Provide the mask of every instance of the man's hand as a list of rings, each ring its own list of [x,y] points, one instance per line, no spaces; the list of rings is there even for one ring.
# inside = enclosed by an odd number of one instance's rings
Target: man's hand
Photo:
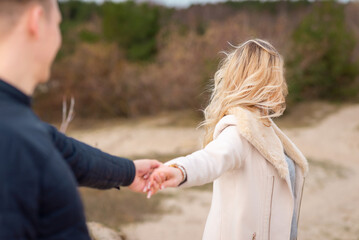
[[[151,174],[154,170],[162,165],[162,163],[156,160],[142,159],[144,160],[138,160],[134,161],[134,162],[136,169],[136,174],[135,178],[133,182],[129,187],[129,189],[135,192],[142,192],[145,188],[147,180]]]

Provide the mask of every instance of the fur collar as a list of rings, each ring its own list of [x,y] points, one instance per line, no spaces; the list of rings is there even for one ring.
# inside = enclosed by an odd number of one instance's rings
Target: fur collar
[[[230,111],[230,114],[235,116],[226,116],[223,118],[227,118],[227,123],[221,124],[215,131],[214,136],[218,135],[223,129],[229,125],[237,125],[239,133],[259,151],[264,158],[274,166],[282,178],[287,178],[289,175],[288,165],[285,159],[285,153],[300,167],[304,175],[306,175],[308,171],[308,163],[305,157],[289,138],[277,127],[275,123],[271,120],[271,126],[267,127],[257,118],[256,114],[248,110],[241,108],[236,108]]]

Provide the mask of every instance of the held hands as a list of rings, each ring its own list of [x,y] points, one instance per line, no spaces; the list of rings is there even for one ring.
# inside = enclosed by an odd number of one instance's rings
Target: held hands
[[[179,184],[183,182],[185,177],[183,173],[179,168],[171,166],[161,165],[161,166],[153,171],[149,178],[145,187],[144,186],[143,192],[147,192],[147,198],[149,198],[153,195],[157,193],[160,189],[162,190],[168,187],[175,187],[179,186]]]
[[[135,166],[136,170],[136,174],[135,178],[133,182],[129,187],[129,189],[135,192],[142,192],[145,187],[147,183],[147,181],[153,171],[163,165],[162,164],[162,163],[156,160],[142,159],[144,160],[138,160],[134,161]]]
[[[136,174],[135,178],[133,182],[129,187],[129,189],[135,192],[147,192],[147,198],[149,198],[160,190],[162,190],[168,187],[177,187],[185,180],[186,176],[185,169],[181,170],[178,166],[175,165],[167,166],[156,160],[144,159],[134,161],[135,166],[136,170]]]

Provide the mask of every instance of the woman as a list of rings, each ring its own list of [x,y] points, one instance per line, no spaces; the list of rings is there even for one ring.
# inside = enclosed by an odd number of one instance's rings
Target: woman
[[[297,229],[304,182],[304,178],[308,170],[307,160],[299,150],[275,124],[270,118],[281,116],[285,109],[285,98],[287,94],[287,87],[283,72],[283,59],[271,44],[261,39],[250,40],[235,48],[222,62],[214,77],[214,87],[210,103],[205,110],[205,120],[202,124],[206,131],[204,140],[205,148],[186,156],[175,159],[154,171],[150,178],[148,187],[144,191],[149,191],[149,196],[155,193],[159,188],[183,186],[187,187],[205,184],[214,181],[213,188],[213,198],[203,237],[204,240],[249,240],[253,239],[268,240],[295,240],[297,236]]]

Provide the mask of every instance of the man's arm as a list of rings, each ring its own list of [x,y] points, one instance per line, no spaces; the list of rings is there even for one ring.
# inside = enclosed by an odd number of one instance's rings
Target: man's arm
[[[136,174],[136,168],[134,163],[130,160],[110,155],[88,145],[67,136],[59,132],[55,127],[48,125],[51,136],[54,144],[65,160],[71,168],[80,186],[84,186],[101,189],[117,188],[121,186],[129,186],[135,180]]]

